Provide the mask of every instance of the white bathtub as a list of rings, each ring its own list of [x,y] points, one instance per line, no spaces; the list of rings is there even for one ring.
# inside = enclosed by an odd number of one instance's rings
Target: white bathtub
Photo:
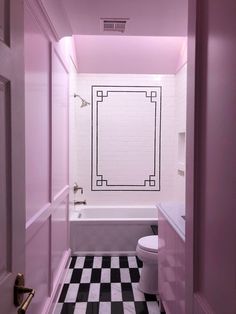
[[[71,246],[72,250],[72,254],[77,255],[131,255],[135,254],[137,242],[140,237],[151,235],[152,233],[151,225],[157,225],[158,213],[156,206],[77,206],[71,215],[70,220]]]

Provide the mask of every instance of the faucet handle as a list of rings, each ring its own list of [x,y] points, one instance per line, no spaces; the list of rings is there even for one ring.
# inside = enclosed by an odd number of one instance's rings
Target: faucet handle
[[[81,192],[82,195],[83,193],[83,188],[78,186],[78,184],[76,183],[74,183],[73,188],[75,194],[79,189]]]

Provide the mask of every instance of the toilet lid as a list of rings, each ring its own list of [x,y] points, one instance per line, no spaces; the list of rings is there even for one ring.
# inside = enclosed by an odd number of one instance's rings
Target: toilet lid
[[[152,252],[157,253],[158,251],[158,236],[156,235],[152,235],[154,236],[149,236],[143,237],[138,240],[138,244],[141,249]]]

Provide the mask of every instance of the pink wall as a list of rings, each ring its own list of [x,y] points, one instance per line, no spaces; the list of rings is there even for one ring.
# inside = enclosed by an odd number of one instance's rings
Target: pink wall
[[[49,142],[50,122],[49,118],[50,108],[50,100],[49,96],[50,88],[50,61],[49,57],[50,49],[50,43],[38,25],[26,9],[25,18],[25,69],[26,73],[25,78],[26,89],[25,96],[25,103],[26,107],[25,111],[26,125],[26,169],[27,199],[27,209],[26,214],[27,220],[32,217],[46,205],[50,203],[50,180],[49,176],[50,170],[50,149]],[[40,58],[37,57],[40,52]]]
[[[26,217],[26,276],[27,286],[33,287],[37,292],[28,313],[37,314],[46,313],[50,306],[61,278],[65,264],[70,254],[68,231],[68,195],[69,191],[68,164],[68,95],[69,63],[70,57],[64,54],[70,53],[73,46],[68,39],[62,40],[57,44],[53,38],[52,33],[42,14],[39,7],[26,5],[25,10],[25,82],[26,110],[25,114],[26,122],[26,180],[27,186]]]
[[[56,50],[53,48],[52,55],[52,123],[52,194],[54,201],[60,193],[66,187],[68,187],[69,178],[68,169],[68,108],[69,86],[69,80],[68,71]]]
[[[108,73],[141,74],[174,74],[179,68],[183,58],[184,58],[184,52],[181,60],[180,56],[184,43],[186,46],[186,37],[160,37],[128,36],[85,36],[74,36],[76,46],[77,58],[79,61],[79,73]]]
[[[183,39],[182,46],[180,50],[178,59],[176,69],[176,74],[187,62],[187,37]]]

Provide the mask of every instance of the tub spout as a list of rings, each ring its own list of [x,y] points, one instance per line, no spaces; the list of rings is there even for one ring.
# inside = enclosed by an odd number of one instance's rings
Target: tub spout
[[[82,201],[76,201],[75,200],[74,205],[86,205],[86,203],[87,205],[86,200]]]

